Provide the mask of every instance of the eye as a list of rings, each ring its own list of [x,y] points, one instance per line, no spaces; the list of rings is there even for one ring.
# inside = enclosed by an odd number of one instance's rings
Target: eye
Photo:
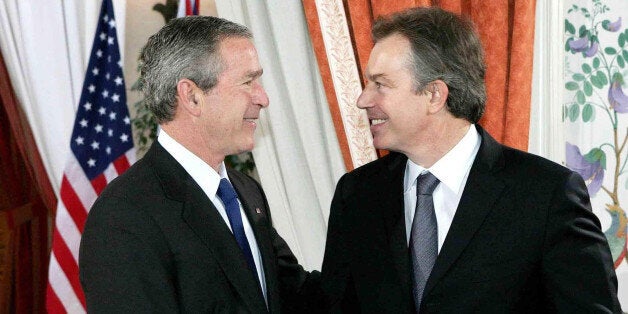
[[[252,78],[251,80],[246,81],[242,84],[247,85],[251,85],[253,82]]]
[[[379,82],[374,82],[376,86],[377,89],[380,89],[383,85]]]

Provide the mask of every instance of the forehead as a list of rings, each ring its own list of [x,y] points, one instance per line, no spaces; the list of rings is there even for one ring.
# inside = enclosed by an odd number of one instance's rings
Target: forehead
[[[379,74],[392,74],[398,71],[407,69],[407,62],[410,55],[410,43],[406,38],[398,34],[394,34],[378,41],[371,52],[367,67],[367,75],[371,76]]]
[[[224,72],[241,72],[262,70],[259,64],[257,52],[251,40],[243,37],[231,37],[221,40],[219,50],[221,58],[224,68]]]

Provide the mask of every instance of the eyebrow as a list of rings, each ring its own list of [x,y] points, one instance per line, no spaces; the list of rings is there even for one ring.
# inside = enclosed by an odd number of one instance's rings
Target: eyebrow
[[[367,79],[370,81],[374,81],[378,79],[381,79],[386,81],[390,81],[384,73],[377,73],[375,74],[367,75]]]

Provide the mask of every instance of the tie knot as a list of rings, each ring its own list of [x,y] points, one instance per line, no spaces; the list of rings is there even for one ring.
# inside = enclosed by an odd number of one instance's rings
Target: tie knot
[[[230,183],[227,178],[222,178],[220,181],[219,186],[217,192],[218,197],[225,203],[229,202],[234,199],[238,197],[234,189]]]
[[[425,173],[418,176],[417,179],[417,195],[431,195],[439,183],[440,182],[434,175],[429,172],[425,172]]]

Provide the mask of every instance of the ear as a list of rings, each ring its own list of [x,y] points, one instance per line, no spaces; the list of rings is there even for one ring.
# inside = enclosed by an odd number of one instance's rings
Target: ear
[[[177,97],[179,101],[178,106],[183,110],[193,116],[200,116],[201,110],[202,91],[194,82],[188,79],[181,79],[177,84]]]
[[[430,83],[429,82],[427,89],[430,93],[430,99],[429,112],[434,113],[438,112],[447,106],[446,105],[448,95],[448,87],[446,83],[441,80],[436,80]]]

